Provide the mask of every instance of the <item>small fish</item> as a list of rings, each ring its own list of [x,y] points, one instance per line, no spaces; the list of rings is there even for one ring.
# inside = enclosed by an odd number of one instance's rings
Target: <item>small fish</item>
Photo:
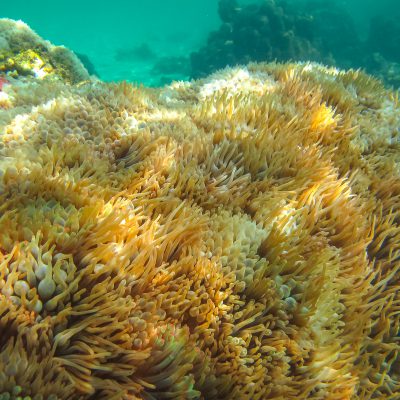
[[[4,77],[0,76],[0,91],[2,91],[4,85],[9,84],[9,81]]]

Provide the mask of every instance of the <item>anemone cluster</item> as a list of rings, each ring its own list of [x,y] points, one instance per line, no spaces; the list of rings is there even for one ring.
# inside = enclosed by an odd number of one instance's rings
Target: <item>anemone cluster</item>
[[[160,89],[88,81],[74,86],[54,76],[20,78],[3,86],[0,113],[0,399],[124,399],[128,400],[172,399],[395,399],[400,397],[399,354],[400,293],[399,289],[400,247],[400,167],[399,138],[400,110],[397,94],[386,90],[380,82],[357,71],[342,71],[308,64],[255,64],[222,71],[200,81],[175,83]]]

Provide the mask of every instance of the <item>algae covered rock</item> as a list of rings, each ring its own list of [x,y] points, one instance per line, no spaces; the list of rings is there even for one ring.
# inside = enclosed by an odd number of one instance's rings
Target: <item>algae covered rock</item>
[[[255,64],[224,70],[196,82],[177,82],[160,89],[88,81],[75,86],[60,79],[38,79],[30,74],[2,87],[8,106],[0,106],[0,398],[65,399],[260,399],[379,399],[400,397],[399,355],[400,203],[400,111],[397,94],[385,89],[380,82],[358,71],[343,71],[310,63],[272,64]]]
[[[16,21],[8,19],[0,19],[0,72],[14,78],[24,76],[33,76],[39,79],[49,76],[55,76],[60,78],[69,83],[77,83],[89,79],[89,75],[77,56],[73,52],[62,46],[54,46],[49,42],[42,39],[25,24],[21,21]]]

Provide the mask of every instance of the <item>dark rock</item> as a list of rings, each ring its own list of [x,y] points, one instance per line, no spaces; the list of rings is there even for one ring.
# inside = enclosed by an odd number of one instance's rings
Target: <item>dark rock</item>
[[[95,66],[94,65],[91,61],[88,56],[82,53],[77,53],[75,52],[76,55],[82,63],[83,65],[89,73],[91,75],[93,75],[99,78],[100,78],[100,76],[96,70]]]

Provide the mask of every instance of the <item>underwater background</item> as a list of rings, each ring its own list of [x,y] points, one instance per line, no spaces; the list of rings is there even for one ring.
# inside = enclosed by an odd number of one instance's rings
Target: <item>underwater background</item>
[[[1,10],[2,17],[22,20],[32,27],[38,34],[55,44],[62,44],[76,52],[89,70],[105,81],[126,80],[156,87],[174,80],[186,80],[204,76],[227,65],[243,64],[252,61],[302,61],[311,60],[344,68],[361,68],[385,80],[387,84],[396,87],[400,86],[400,32],[398,0],[338,0],[334,1],[314,0],[277,0],[273,1],[247,0],[216,0],[188,1],[184,0],[82,1],[75,0],[54,2],[49,0],[36,1],[23,0],[16,2],[3,2]]]

